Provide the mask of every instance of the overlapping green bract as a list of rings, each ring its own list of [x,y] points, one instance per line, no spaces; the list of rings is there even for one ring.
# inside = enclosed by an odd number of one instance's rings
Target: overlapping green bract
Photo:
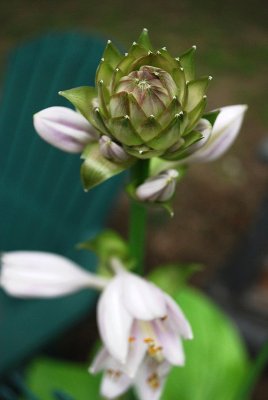
[[[202,138],[202,133],[194,130],[204,111],[206,104],[206,98],[205,93],[210,77],[206,77],[199,79],[195,78],[194,58],[195,46],[177,58],[173,58],[165,48],[154,50],[149,39],[148,32],[144,29],[137,43],[133,43],[128,53],[122,55],[109,40],[96,73],[96,88],[82,87],[60,93],[71,101],[78,110],[85,116],[101,135],[107,136],[122,146],[129,155],[139,159],[158,157],[173,160],[180,159],[186,155],[190,146]]]

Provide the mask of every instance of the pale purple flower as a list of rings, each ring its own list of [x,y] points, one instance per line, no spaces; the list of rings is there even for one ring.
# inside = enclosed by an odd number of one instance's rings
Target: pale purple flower
[[[55,106],[44,109],[34,115],[34,126],[37,132],[45,141],[58,148],[64,151],[72,153],[78,153],[82,152],[85,146],[92,141],[97,141],[99,136],[95,130],[87,120],[82,115],[75,111],[68,108]]]
[[[214,160],[218,158],[229,149],[239,133],[247,107],[246,105],[233,105],[220,108],[218,116],[213,127],[210,135],[204,139],[201,140],[191,147],[194,151],[188,156],[178,163],[187,163],[206,162]],[[194,129],[198,130],[198,126]]]
[[[113,399],[120,396],[133,386],[140,400],[158,400],[162,393],[167,376],[171,368],[170,362],[165,361],[159,362],[150,356],[146,356],[140,365],[135,377],[130,377],[125,370],[125,365],[120,363],[110,356],[108,352],[105,348],[102,348],[95,358],[89,370],[90,373],[94,374],[104,371],[100,391],[102,396],[108,399]]]
[[[8,294],[18,297],[55,297],[79,291],[85,288],[91,288],[102,289],[107,285],[107,280],[89,272],[81,268],[74,262],[64,257],[55,254],[42,252],[14,251],[1,254],[1,264],[0,285]]]
[[[153,202],[157,201],[160,202],[164,202],[170,199],[173,195],[175,191],[176,185],[176,181],[179,175],[178,171],[174,169],[169,169],[162,172],[157,175],[145,180],[145,182],[137,187],[136,192],[137,198],[141,201],[146,201]]]

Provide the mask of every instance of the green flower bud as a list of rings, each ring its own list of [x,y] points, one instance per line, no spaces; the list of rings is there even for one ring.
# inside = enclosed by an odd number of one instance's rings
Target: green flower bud
[[[147,29],[144,29],[137,43],[133,43],[128,53],[122,56],[112,43],[108,42],[96,74],[96,88],[84,87],[62,92],[90,122],[100,134],[109,137],[111,141],[123,147],[124,151],[135,158],[143,159],[155,157],[160,157],[173,160],[180,159],[183,155],[191,152],[189,148],[204,137],[195,128],[203,113],[206,105],[206,98],[205,93],[210,77],[195,79],[194,66],[194,60],[195,46],[179,57],[172,57],[165,47],[155,51],[150,42]]]

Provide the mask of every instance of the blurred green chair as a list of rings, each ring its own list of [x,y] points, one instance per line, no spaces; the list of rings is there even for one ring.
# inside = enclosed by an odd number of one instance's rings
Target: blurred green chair
[[[0,111],[0,245],[1,251],[25,249],[55,252],[74,259],[86,268],[93,269],[95,264],[93,255],[75,251],[74,244],[92,236],[101,229],[112,206],[112,202],[122,182],[121,176],[111,180],[86,194],[82,190],[79,178],[80,156],[66,154],[43,142],[34,131],[32,123],[32,115],[41,109],[54,105],[70,105],[57,94],[59,90],[94,83],[95,72],[105,45],[103,40],[76,33],[55,33],[40,37],[18,48],[11,54],[3,89]],[[73,323],[89,310],[95,301],[95,295],[89,291],[59,299],[30,301],[10,298],[0,291],[0,374],[18,365],[36,350]]]

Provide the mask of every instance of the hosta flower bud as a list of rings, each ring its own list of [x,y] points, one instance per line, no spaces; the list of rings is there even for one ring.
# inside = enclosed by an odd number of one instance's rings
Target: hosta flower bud
[[[121,146],[114,142],[108,136],[102,135],[99,141],[100,151],[102,155],[106,158],[114,161],[119,163],[127,161],[130,157],[126,152]]]
[[[148,179],[136,189],[136,195],[139,200],[143,201],[156,202],[154,201],[160,202],[164,202],[170,199],[173,195],[175,191],[176,184],[176,180],[180,174],[175,170],[171,169],[161,173],[158,175]]]
[[[137,158],[144,159],[156,156],[169,157],[169,148],[176,146],[176,152],[171,155],[177,157],[188,148],[202,138],[201,133],[193,130],[203,113],[206,105],[206,99],[205,92],[211,77],[196,79],[194,71],[194,54],[197,47],[194,46],[179,57],[172,57],[165,47],[157,50],[152,47],[148,35],[148,31],[144,29],[137,43],[133,43],[128,53],[122,56],[109,40],[96,74],[96,88],[83,87],[60,92],[85,114],[90,122],[101,134],[109,137],[122,145],[127,153]]]
[[[88,143],[97,140],[99,136],[96,131],[84,117],[75,111],[65,107],[50,107],[39,112],[34,115],[34,126],[38,134],[46,141],[56,147],[67,152],[76,153],[80,153]]]

